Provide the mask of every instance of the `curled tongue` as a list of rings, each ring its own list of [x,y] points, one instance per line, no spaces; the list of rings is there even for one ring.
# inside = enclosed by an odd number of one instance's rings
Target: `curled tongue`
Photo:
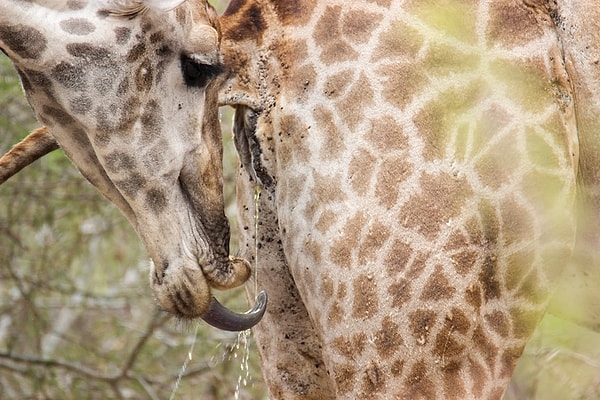
[[[228,309],[219,303],[213,296],[206,312],[201,318],[210,325],[219,329],[229,331],[243,331],[251,328],[259,322],[265,313],[268,297],[266,292],[261,291],[257,297],[254,305],[250,310],[245,313],[237,313]]]

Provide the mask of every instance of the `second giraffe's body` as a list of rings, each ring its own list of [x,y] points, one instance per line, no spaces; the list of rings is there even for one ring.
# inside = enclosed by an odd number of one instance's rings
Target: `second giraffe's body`
[[[564,27],[579,20],[564,6],[513,1],[361,1],[254,1],[234,2],[222,17],[224,62],[232,70],[221,94],[222,102],[236,106],[235,135],[245,169],[240,174],[240,226],[249,259],[254,254],[252,186],[256,180],[266,189],[262,198],[258,282],[270,295],[272,305],[255,332],[272,398],[501,399],[521,353],[544,311],[576,243],[576,177],[594,168],[589,157],[579,170],[579,135],[591,133],[578,129],[577,98],[583,92],[570,81],[583,61],[575,49],[585,41],[562,36]],[[582,85],[598,84],[597,75],[581,73],[577,78]]]

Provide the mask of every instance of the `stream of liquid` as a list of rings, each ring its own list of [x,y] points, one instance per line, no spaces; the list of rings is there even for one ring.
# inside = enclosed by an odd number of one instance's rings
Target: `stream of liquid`
[[[249,357],[250,353],[249,346],[249,338],[251,334],[251,330],[246,330],[238,333],[236,341],[232,348],[232,352],[227,352],[222,354],[221,359],[217,362],[222,362],[227,358],[227,354],[229,353],[229,359],[233,358],[237,359],[241,350],[240,363],[240,372],[238,377],[234,394],[234,399],[239,400],[241,388],[247,386],[249,379]],[[255,230],[254,235],[254,289],[255,297],[258,293],[258,277],[257,273],[258,269],[258,240],[260,194],[261,194],[260,186],[255,186],[254,201],[254,226]],[[196,342],[199,326],[196,322],[194,337],[186,358],[180,370],[171,394],[168,400],[174,400],[179,387],[188,365],[192,360],[194,347]]]
[[[195,329],[194,338],[191,345],[190,349],[188,352],[187,357],[184,362],[181,368],[177,378],[170,396],[168,400],[173,400],[175,397],[178,388],[181,382],[181,380],[187,368],[188,363],[192,360],[193,351],[195,345],[199,327],[198,323],[195,323]]]

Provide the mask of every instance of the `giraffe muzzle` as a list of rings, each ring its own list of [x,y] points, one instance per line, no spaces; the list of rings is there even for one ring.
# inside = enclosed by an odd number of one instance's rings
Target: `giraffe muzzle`
[[[209,281],[201,269],[188,266],[170,266],[166,262],[158,268],[153,263],[151,269],[151,287],[154,293],[156,301],[160,308],[182,319],[189,319],[200,318],[209,324],[219,329],[230,331],[243,331],[251,328],[261,320],[266,310],[267,296],[266,292],[261,292],[256,299],[255,303],[250,310],[244,313],[237,313],[223,306],[211,293]],[[231,268],[238,268],[240,260],[230,259]]]

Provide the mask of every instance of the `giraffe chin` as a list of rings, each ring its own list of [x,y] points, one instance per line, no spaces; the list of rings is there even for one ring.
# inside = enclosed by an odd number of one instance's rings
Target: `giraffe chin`
[[[182,319],[190,319],[201,318],[210,325],[219,329],[229,331],[243,331],[251,328],[261,320],[266,310],[267,295],[264,291],[260,293],[251,309],[244,313],[238,313],[230,310],[224,306],[212,295],[210,286],[202,270],[198,268],[181,267],[177,268],[171,267],[159,277],[152,261],[151,272],[151,287],[154,293],[155,300],[160,308]],[[235,268],[241,264],[245,267],[245,263],[235,262],[230,263]]]

